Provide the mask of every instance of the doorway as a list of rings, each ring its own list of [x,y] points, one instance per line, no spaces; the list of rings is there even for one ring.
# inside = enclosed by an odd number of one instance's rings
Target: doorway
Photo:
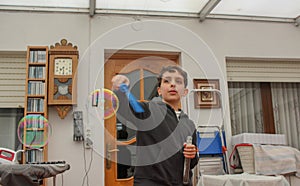
[[[111,81],[112,77],[118,74],[124,75],[128,77],[131,83],[130,88],[131,93],[140,101],[150,101],[156,94],[157,76],[163,66],[174,65],[179,65],[180,53],[178,52],[167,52],[147,51],[125,50],[120,50],[116,51],[110,50],[105,50],[104,82],[104,87],[110,90],[112,86]],[[133,186],[133,177],[134,167],[133,167],[135,159],[135,152],[128,148],[136,143],[136,130],[128,127],[123,123],[121,123],[115,116],[105,120],[105,150],[106,154],[105,163],[105,185],[124,186]],[[122,157],[122,163],[120,160]]]

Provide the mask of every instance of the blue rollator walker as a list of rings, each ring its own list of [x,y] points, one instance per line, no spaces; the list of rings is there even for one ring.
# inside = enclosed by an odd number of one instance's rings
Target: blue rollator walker
[[[222,113],[222,121],[220,125],[197,125],[197,139],[200,159],[195,171],[196,175],[198,175],[196,179],[203,174],[229,174],[228,154],[226,146],[225,134],[223,120],[223,115],[222,99],[220,90],[214,89],[192,89],[187,97],[186,104],[187,114],[190,115],[189,108],[188,103],[189,105],[189,98],[190,94],[195,95],[193,94],[204,92],[208,92],[215,93],[215,95],[219,97],[221,113]]]

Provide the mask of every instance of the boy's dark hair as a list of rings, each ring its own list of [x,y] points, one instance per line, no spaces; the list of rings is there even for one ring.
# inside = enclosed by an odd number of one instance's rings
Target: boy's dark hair
[[[177,72],[181,74],[184,80],[184,85],[186,89],[188,83],[187,78],[187,74],[181,67],[177,66],[166,66],[168,67],[163,67],[160,72],[158,78],[158,87],[162,86],[161,85],[162,77],[165,72],[168,72],[173,73],[177,71]]]

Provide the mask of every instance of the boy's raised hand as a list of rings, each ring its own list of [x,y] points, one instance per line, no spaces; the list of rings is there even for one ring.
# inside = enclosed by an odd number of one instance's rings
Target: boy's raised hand
[[[113,77],[111,83],[112,81],[112,89],[114,90],[118,90],[121,84],[123,84],[123,83],[127,85],[128,87],[130,83],[130,82],[128,78],[126,76],[122,75],[117,75]]]

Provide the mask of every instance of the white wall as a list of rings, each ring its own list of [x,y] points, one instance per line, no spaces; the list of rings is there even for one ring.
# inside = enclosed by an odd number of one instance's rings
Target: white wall
[[[129,49],[152,50],[178,51],[182,52],[182,66],[190,73],[189,88],[192,88],[192,79],[203,77],[220,79],[225,111],[224,123],[230,137],[230,125],[229,121],[225,58],[226,56],[235,57],[300,58],[300,28],[291,24],[242,21],[206,20],[201,23],[196,19],[141,18],[141,22],[135,22],[132,17],[110,16],[96,16],[92,18],[84,14],[71,14],[4,12],[0,12],[0,51],[24,51],[28,45],[52,45],[64,38],[78,46],[80,53],[80,60],[78,72],[78,106],[73,108],[73,110],[82,110],[84,114],[84,123],[86,127],[92,129],[92,137],[95,149],[92,166],[89,175],[89,185],[104,185],[103,134],[103,120],[99,119],[87,102],[89,94],[93,89],[103,87],[103,60],[104,49]],[[81,142],[73,142],[73,127],[72,110],[67,116],[64,120],[60,119],[54,108],[49,108],[49,121],[52,126],[53,130],[49,144],[49,161],[64,160],[71,164],[71,169],[64,174],[64,185],[81,185],[85,175],[84,168],[84,151]],[[219,124],[222,122],[220,108],[211,110],[192,110],[190,114],[197,123]],[[85,150],[87,167],[91,156],[90,150]],[[57,176],[57,185],[61,184],[61,177]]]

